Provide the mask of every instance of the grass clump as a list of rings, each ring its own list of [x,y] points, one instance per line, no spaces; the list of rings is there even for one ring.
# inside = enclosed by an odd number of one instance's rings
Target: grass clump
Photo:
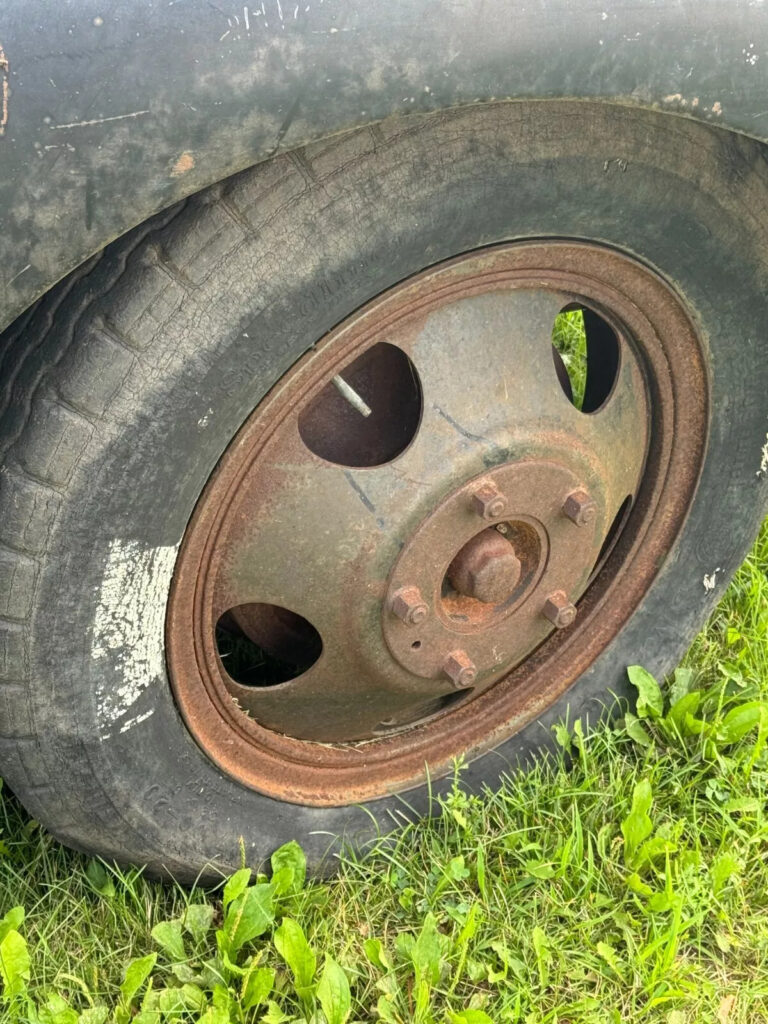
[[[572,399],[576,408],[581,409],[583,405],[587,378],[587,340],[583,309],[561,311],[556,317],[553,326],[552,343],[559,354],[569,379],[572,392]]]
[[[268,875],[239,871],[213,893],[152,884],[140,875],[67,852],[24,815],[9,795],[3,796],[0,868],[0,1020],[52,1024],[160,1024],[169,1020],[204,1024],[388,1022],[392,1024],[608,1024],[636,1020],[669,1024],[751,1024],[768,1019],[768,752],[768,528],[764,528],[755,549],[686,659],[664,690],[639,666],[629,670],[639,697],[636,712],[586,735],[579,722],[556,729],[560,752],[482,799],[462,789],[460,767],[440,818],[407,826],[360,858],[347,857],[332,881],[307,881],[301,848],[292,843],[275,853]]]

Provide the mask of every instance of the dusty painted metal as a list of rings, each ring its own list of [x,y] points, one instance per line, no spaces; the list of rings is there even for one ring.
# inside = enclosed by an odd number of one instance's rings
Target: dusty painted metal
[[[387,117],[503,98],[596,98],[656,107],[768,139],[768,5],[756,0],[614,0],[550,0],[544,5],[505,0],[371,2],[367,0],[265,0],[259,4],[208,0],[79,0],[75,3],[52,3],[48,0],[4,0],[0,22],[0,199],[0,328],[8,323],[51,284],[112,239],[186,195],[277,152]]]
[[[638,604],[680,527],[697,481],[708,417],[706,376],[696,333],[673,293],[651,272],[615,252],[590,245],[530,243],[497,247],[451,261],[391,290],[321,341],[262,402],[234,441],[202,498],[179,555],[168,619],[169,666],[177,701],[193,735],[223,769],[262,792],[310,805],[353,802],[414,784],[427,763],[437,771],[461,752],[487,749],[554,700],[614,636]],[[332,378],[362,364],[382,341],[406,354],[419,380],[418,429],[403,452],[382,464],[342,465],[316,455],[301,438],[302,416],[324,393],[339,396]],[[322,653],[302,675],[275,686],[245,687],[228,676],[216,649],[215,626],[236,608],[252,638],[274,645],[275,625],[241,611],[254,606],[282,609],[312,624],[322,641]],[[618,341],[616,376],[598,409],[588,414],[576,409],[562,387],[550,351],[555,314],[573,303],[591,308]],[[510,589],[471,593],[485,556],[505,562],[498,574]],[[383,425],[375,386],[359,388],[362,398]],[[597,575],[609,536],[616,547]],[[618,518],[626,527],[616,536],[611,526]],[[512,573],[507,547],[521,568]]]

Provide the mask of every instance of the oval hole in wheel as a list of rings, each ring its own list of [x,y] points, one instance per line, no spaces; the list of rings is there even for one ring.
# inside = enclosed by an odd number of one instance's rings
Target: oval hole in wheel
[[[353,467],[370,467],[387,463],[403,452],[413,439],[421,419],[422,403],[421,385],[415,367],[405,352],[390,343],[380,341],[342,369],[335,378],[318,395],[299,418],[299,433],[304,443],[313,453],[330,462]]]
[[[216,641],[219,657],[226,672],[234,681],[242,685],[260,688],[286,682],[303,674],[316,662],[322,652],[322,640],[319,633],[309,621],[296,613],[276,605],[261,603],[251,603],[232,608],[219,619],[216,628]]]
[[[610,394],[617,379],[620,356],[620,344],[616,332],[604,318],[588,307],[576,304],[569,304],[556,316],[552,332],[553,358],[557,375],[564,392],[575,407],[585,413],[593,413],[600,409]]]

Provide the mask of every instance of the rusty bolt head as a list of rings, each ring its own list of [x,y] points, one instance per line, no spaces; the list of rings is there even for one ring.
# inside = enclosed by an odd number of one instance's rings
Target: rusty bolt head
[[[426,619],[429,610],[427,605],[423,600],[419,588],[415,586],[404,586],[395,591],[390,602],[390,610],[399,618],[408,625],[418,625]]]
[[[576,618],[577,610],[573,604],[569,601],[564,591],[555,591],[546,599],[543,609],[543,614],[556,628],[561,629],[572,625]]]
[[[459,649],[451,652],[447,657],[443,665],[443,670],[453,684],[456,689],[466,688],[472,685],[476,678],[477,670],[474,664],[464,650]]]
[[[563,505],[563,513],[574,523],[578,526],[585,526],[594,522],[597,512],[596,504],[585,490],[579,489],[572,492],[567,496]]]
[[[486,520],[491,520],[504,514],[507,504],[506,498],[491,481],[487,481],[479,486],[473,493],[472,502],[474,510]]]

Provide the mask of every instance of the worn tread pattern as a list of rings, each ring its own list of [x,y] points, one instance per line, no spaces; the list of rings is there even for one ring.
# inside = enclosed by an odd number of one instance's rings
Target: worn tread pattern
[[[173,221],[188,204],[182,203],[137,229],[76,269],[13,323],[0,337],[0,506],[0,770],[23,795],[28,810],[66,837],[70,821],[54,785],[50,783],[45,754],[45,734],[37,728],[28,695],[31,683],[28,650],[38,568],[46,553],[50,534],[66,494],[66,486],[85,445],[118,388],[120,372],[125,366],[124,343],[98,330],[97,304],[111,293],[147,237]]]

